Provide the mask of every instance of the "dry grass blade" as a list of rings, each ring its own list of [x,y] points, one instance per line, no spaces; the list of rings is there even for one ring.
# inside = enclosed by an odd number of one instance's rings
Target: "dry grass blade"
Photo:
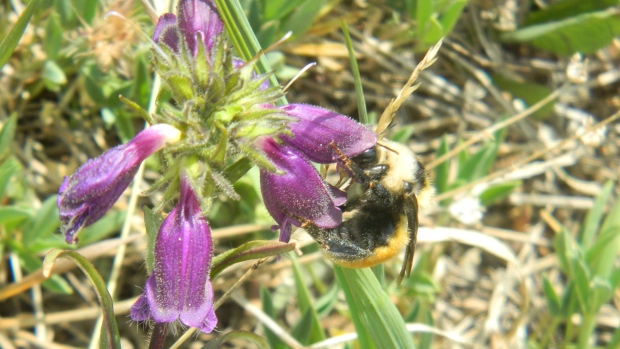
[[[436,61],[438,52],[443,42],[441,39],[439,42],[429,49],[427,53],[419,64],[415,67],[408,80],[399,93],[396,98],[392,99],[383,112],[378,122],[375,132],[381,136],[389,127],[397,111],[406,100],[421,84],[414,84],[422,71],[428,68]]]

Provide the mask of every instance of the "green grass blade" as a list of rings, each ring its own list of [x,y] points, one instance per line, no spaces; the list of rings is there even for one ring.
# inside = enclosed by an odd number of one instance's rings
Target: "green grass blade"
[[[18,19],[14,27],[10,31],[0,44],[0,69],[2,69],[18,44],[34,12],[42,0],[31,0],[28,4]]]
[[[47,254],[43,263],[43,275],[49,278],[56,260],[61,257],[71,260],[81,269],[88,278],[94,287],[102,309],[103,317],[103,325],[106,330],[106,335],[101,337],[108,337],[103,340],[110,349],[121,349],[119,331],[115,317],[112,298],[107,290],[105,282],[90,261],[80,254],[74,251],[54,249]]]
[[[414,348],[412,336],[407,330],[404,320],[386,293],[382,290],[381,286],[369,268],[360,269],[342,268],[338,266],[334,266],[336,276],[345,293],[346,300],[349,305],[361,348],[372,348],[372,344],[377,348]]]
[[[365,125],[369,123],[364,94],[359,69],[352,44],[351,38],[349,33],[347,24],[344,18],[341,23],[342,29],[344,34],[346,46],[347,47],[351,69],[354,79],[354,83],[356,95],[356,98],[359,116],[359,122]]]
[[[580,242],[586,252],[592,247],[596,239],[596,233],[598,232],[604,212],[605,206],[614,189],[614,181],[608,181],[604,186],[601,192],[595,200],[594,204],[587,214],[580,236],[581,237]]]

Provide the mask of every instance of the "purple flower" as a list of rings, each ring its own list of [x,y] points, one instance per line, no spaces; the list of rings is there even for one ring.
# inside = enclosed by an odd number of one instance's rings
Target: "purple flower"
[[[65,235],[67,243],[77,243],[77,234],[81,228],[89,225],[97,221],[110,209],[130,183],[138,169],[141,162],[155,152],[163,148],[166,144],[174,142],[180,139],[180,131],[173,127],[165,124],[158,124],[144,130],[127,143],[110,149],[99,157],[90,160],[76,170],[74,174],[65,178],[59,190],[57,202],[61,224],[61,230]]]
[[[155,244],[155,260],[152,273],[148,278],[142,295],[131,308],[131,318],[136,321],[144,321],[151,319],[160,323],[179,320],[185,325],[197,328],[206,333],[212,332],[217,323],[213,307],[213,293],[209,275],[213,250],[213,246],[210,228],[201,210],[199,202],[187,178],[182,175],[179,201],[171,213],[166,217],[161,226]]]
[[[261,169],[260,174],[261,190],[267,210],[280,226],[280,241],[287,242],[290,238],[292,225],[301,226],[300,220],[307,220],[322,228],[334,228],[340,225],[342,221],[342,212],[338,206],[342,205],[346,199],[345,193],[325,183],[318,172],[309,161],[294,148],[279,144],[271,138],[262,138],[258,143],[259,147],[281,173],[274,173]]]
[[[298,122],[290,122],[289,128],[295,137],[283,135],[279,137],[288,145],[295,147],[311,160],[318,163],[334,163],[339,159],[338,155],[329,143],[333,143],[345,156],[353,157],[374,146],[377,141],[377,135],[371,130],[359,123],[345,116],[323,108],[302,104],[290,104],[280,108],[289,115],[298,118]]]
[[[175,52],[179,52],[179,34],[181,35],[192,55],[196,57],[198,48],[197,37],[201,40],[206,50],[209,51],[213,46],[217,37],[223,32],[223,23],[219,16],[212,0],[181,0],[178,5],[178,19],[174,14],[166,13],[160,17],[154,31],[153,40],[157,43],[163,42]]]
[[[175,15],[171,13],[164,13],[159,19],[155,28],[153,35],[153,40],[158,44],[164,43],[174,51],[178,53],[179,43],[179,39],[177,31],[176,20],[177,20]]]

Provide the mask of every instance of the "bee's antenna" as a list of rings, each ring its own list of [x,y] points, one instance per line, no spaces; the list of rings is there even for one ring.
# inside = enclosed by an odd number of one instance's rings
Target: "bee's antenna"
[[[386,145],[379,142],[377,142],[377,145],[381,146],[381,147],[386,149],[396,154],[400,154],[396,150],[391,148]]]

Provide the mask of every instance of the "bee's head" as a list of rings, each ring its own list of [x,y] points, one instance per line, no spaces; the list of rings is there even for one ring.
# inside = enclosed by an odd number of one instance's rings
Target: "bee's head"
[[[409,147],[399,143],[386,140],[382,140],[375,146],[376,158],[376,164],[386,165],[387,169],[381,180],[382,184],[391,191],[395,193],[401,193],[406,196],[414,194],[419,197],[422,196],[428,196],[427,191],[432,191],[431,183],[428,174],[413,152]]]

